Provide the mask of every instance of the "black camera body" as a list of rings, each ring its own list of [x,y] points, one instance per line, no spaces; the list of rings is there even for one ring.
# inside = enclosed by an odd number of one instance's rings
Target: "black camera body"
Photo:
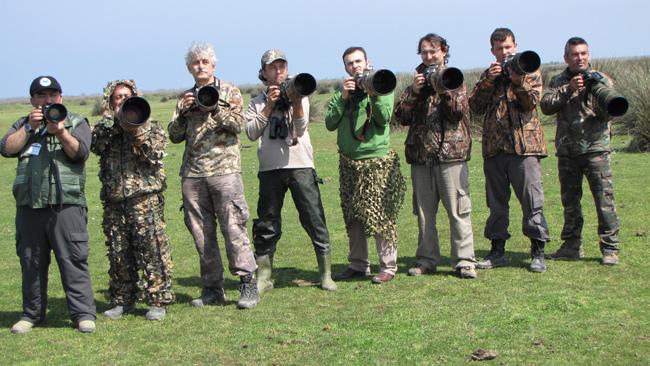
[[[42,111],[45,121],[52,123],[58,123],[66,119],[68,112],[66,107],[62,104],[56,103],[48,104],[42,106]]]
[[[596,71],[582,71],[581,74],[583,78],[585,86],[588,92],[591,92],[592,88],[593,88],[594,84],[602,82],[604,82],[604,76],[600,73]]]
[[[585,87],[588,93],[592,94],[595,98],[600,108],[606,111],[611,116],[616,117],[624,115],[630,106],[626,98],[620,95],[605,82],[605,77],[600,73],[596,71],[583,71],[581,74],[583,78]]]
[[[455,90],[461,87],[464,81],[464,77],[461,70],[453,67],[440,68],[435,64],[427,66],[423,72],[427,85],[439,92],[445,92],[451,90]]]
[[[286,139],[289,133],[289,129],[286,115],[281,117],[276,116],[271,116],[269,122],[268,126],[269,130],[269,139]]]

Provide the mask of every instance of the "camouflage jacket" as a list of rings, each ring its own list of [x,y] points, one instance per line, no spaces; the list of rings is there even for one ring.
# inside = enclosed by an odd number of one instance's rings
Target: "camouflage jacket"
[[[469,118],[469,109],[466,86],[464,85],[455,91],[448,91],[444,94],[440,95],[429,86],[425,86],[419,94],[415,94],[411,86],[407,87],[400,99],[395,110],[395,118],[401,125],[410,126],[405,143],[405,152],[406,160],[409,164],[424,165],[433,165],[446,162],[465,161],[470,160],[471,138]]]
[[[126,132],[111,117],[105,117],[93,127],[91,151],[99,156],[99,178],[102,184],[100,197],[103,202],[117,202],[151,193],[163,192],[166,188],[166,178],[163,161],[167,139],[164,129],[159,122],[151,120],[141,126],[137,132],[145,135],[143,144],[136,147],[134,135]]]
[[[569,81],[576,75],[567,68],[560,74],[552,78],[548,88],[544,93],[541,103],[541,111],[548,115],[557,114],[557,127],[555,141],[557,156],[568,157],[573,157],[588,153],[610,151],[611,125],[611,119],[607,112],[600,108],[594,96],[588,93],[585,89],[571,93],[568,87]],[[606,84],[612,86],[611,80],[603,74]]]
[[[482,150],[484,158],[489,158],[501,153],[521,155],[528,155],[544,157],[547,155],[547,148],[541,123],[536,108],[541,98],[543,85],[540,71],[525,76],[521,85],[517,87],[513,85],[507,77],[500,76],[492,83],[487,80],[487,71],[485,71],[473,89],[469,98],[469,104],[473,113],[484,116],[482,140]]]
[[[185,140],[185,148],[180,173],[181,177],[204,177],[237,173],[241,172],[240,161],[240,141],[238,135],[244,128],[243,105],[243,99],[239,89],[231,83],[215,79],[215,84],[219,89],[220,100],[218,110],[211,112],[203,112],[195,108],[183,115],[180,114],[182,98],[178,101],[175,113],[168,127],[170,139],[173,143],[179,143]]]

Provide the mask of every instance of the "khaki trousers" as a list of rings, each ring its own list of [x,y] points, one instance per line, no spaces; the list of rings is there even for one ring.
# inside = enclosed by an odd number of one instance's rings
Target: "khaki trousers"
[[[365,234],[363,226],[360,222],[355,220],[349,226],[347,230],[349,241],[349,254],[348,258],[349,264],[349,268],[370,274],[370,263],[368,259],[368,247],[367,238]],[[375,240],[376,248],[379,258],[380,272],[385,272],[394,275],[397,271],[397,250],[394,243],[390,243],[380,234],[375,234]]]
[[[468,167],[466,162],[454,162],[431,166],[411,165],[411,173],[413,188],[413,203],[414,213],[418,219],[419,234],[418,239],[418,247],[416,252],[417,264],[429,270],[433,270],[441,261],[439,241],[436,222],[436,217],[440,201],[447,212],[450,230],[450,259],[452,268],[463,267],[474,267],[476,262],[474,253],[473,234],[470,214],[471,208],[469,189]]]

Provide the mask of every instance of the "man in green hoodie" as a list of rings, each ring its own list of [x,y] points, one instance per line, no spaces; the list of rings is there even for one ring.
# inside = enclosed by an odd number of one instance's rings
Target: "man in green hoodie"
[[[398,239],[396,227],[396,219],[404,200],[405,180],[401,173],[398,155],[389,148],[390,140],[390,128],[389,124],[393,110],[394,96],[392,92],[382,96],[367,92],[359,87],[356,76],[369,68],[366,52],[362,47],[350,47],[343,52],[343,61],[348,76],[343,81],[341,90],[336,91],[329,104],[325,119],[327,129],[331,131],[337,130],[337,142],[340,154],[339,173],[341,205],[348,235],[350,249],[348,257],[349,265],[345,271],[334,277],[335,281],[369,276],[370,266],[368,259],[367,236],[374,236],[379,257],[380,271],[371,281],[380,284],[392,280],[396,273],[397,245]]]

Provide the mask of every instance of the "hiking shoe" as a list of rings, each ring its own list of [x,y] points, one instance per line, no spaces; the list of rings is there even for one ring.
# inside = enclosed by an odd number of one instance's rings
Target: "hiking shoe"
[[[505,257],[505,252],[490,251],[486,257],[482,260],[476,263],[476,268],[483,269],[488,269],[505,266],[508,264],[508,260],[506,256]]]
[[[386,272],[381,272],[375,276],[371,279],[372,283],[379,284],[383,284],[390,281],[394,278],[394,275]]]
[[[584,257],[584,251],[580,243],[576,244],[572,244],[565,242],[561,246],[556,252],[546,256],[547,259],[560,260],[576,260],[580,259]]]
[[[146,319],[154,321],[162,320],[165,317],[166,313],[166,309],[163,307],[155,306],[151,306],[145,315]]]
[[[474,268],[474,267],[465,266],[463,267],[459,267],[457,268],[457,272],[459,277],[465,279],[475,279],[477,276],[477,274]]]
[[[14,324],[11,328],[11,333],[16,334],[22,334],[31,331],[34,326],[34,323],[24,320],[20,320]]]
[[[256,283],[254,280],[248,280],[251,282],[246,282],[243,280],[240,285],[240,297],[237,306],[240,309],[250,309],[255,307],[258,303],[260,299]]]
[[[365,272],[359,271],[349,268],[348,267],[345,271],[334,276],[334,280],[337,281],[341,281],[348,280],[356,278],[363,278],[368,276],[369,275]]]
[[[103,315],[109,318],[109,319],[116,320],[120,319],[124,313],[128,313],[134,310],[135,306],[134,304],[128,304],[124,305],[118,305],[104,312],[103,311]]]
[[[617,252],[605,252],[603,255],[602,260],[602,264],[605,265],[611,266],[616,265],[619,263],[619,257]]]
[[[78,324],[77,328],[79,332],[84,333],[94,333],[96,330],[96,326],[94,321],[92,320],[83,320],[78,323]]]
[[[546,267],[543,254],[538,256],[533,257],[533,258],[530,265],[530,271],[533,272],[537,273],[541,273],[546,271]]]
[[[223,306],[226,302],[223,288],[219,288],[215,289],[204,289],[200,298],[194,299],[189,303],[195,307],[202,307],[208,305],[219,305]]]
[[[409,269],[408,271],[408,275],[411,276],[419,276],[436,272],[436,268],[435,267],[431,270],[428,269],[420,265],[416,265],[416,266]]]

